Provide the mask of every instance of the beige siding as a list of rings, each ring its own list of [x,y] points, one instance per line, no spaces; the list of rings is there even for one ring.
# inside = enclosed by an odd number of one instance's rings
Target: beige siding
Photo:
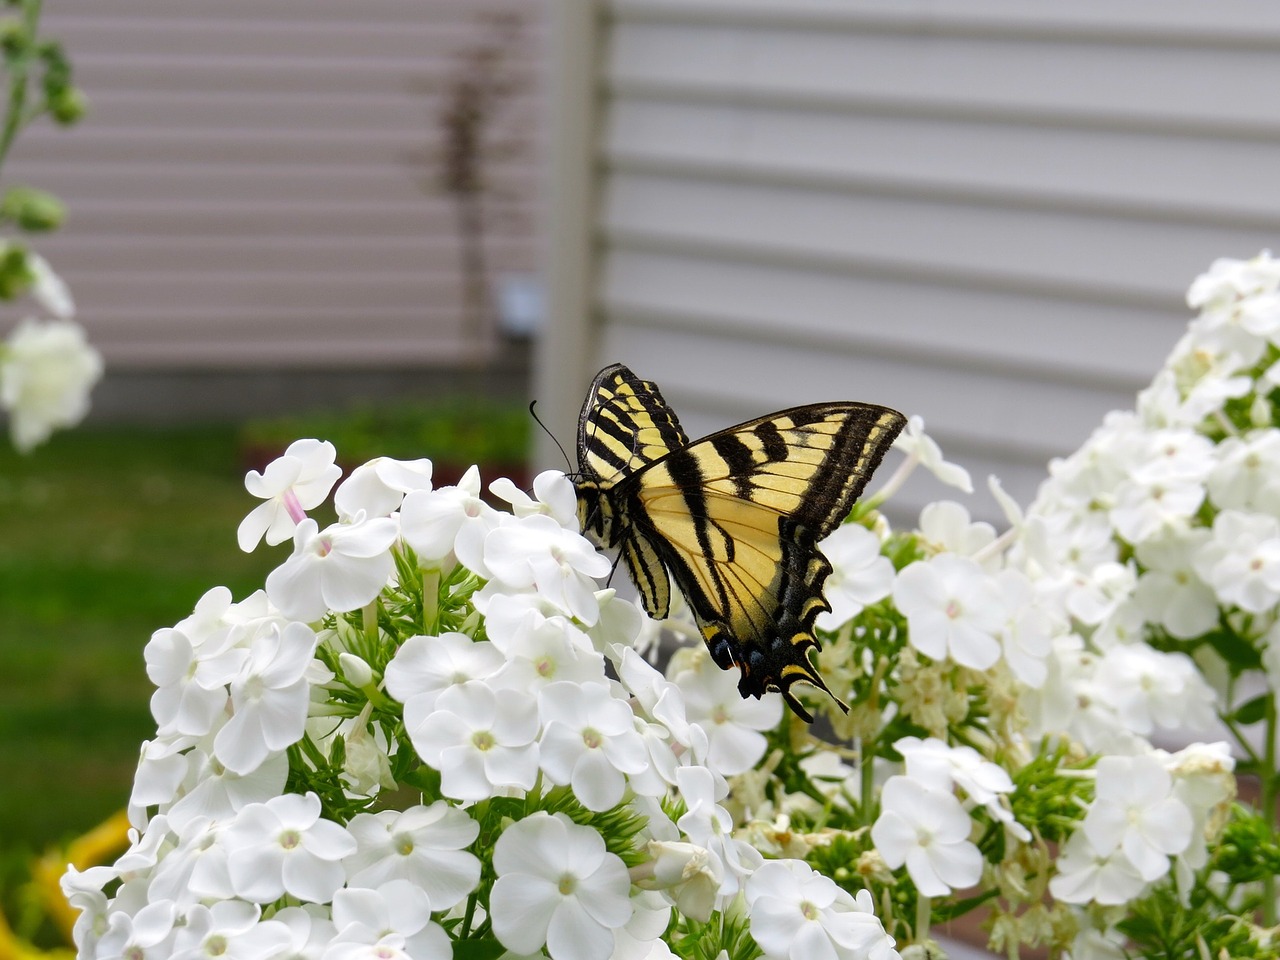
[[[113,369],[422,365],[483,358],[494,348],[493,330],[477,333],[464,323],[455,202],[431,180],[443,139],[436,120],[465,54],[493,35],[488,15],[517,12],[525,24],[508,62],[521,87],[496,114],[486,146],[486,173],[496,190],[486,204],[490,273],[534,270],[544,6],[540,0],[278,0],[64,0],[46,5],[45,31],[63,42],[92,105],[87,119],[72,129],[32,128],[21,140],[7,177],[55,191],[67,202],[71,218],[60,233],[36,243],[71,285],[84,322]]]
[[[1233,0],[1209,5],[1162,0],[1036,5],[1017,0],[940,0],[927,4],[856,0],[616,0],[603,10],[594,160],[600,201],[585,228],[593,238],[591,308],[577,313],[578,336],[591,344],[591,357],[574,376],[584,386],[597,364],[618,359],[659,382],[693,434],[790,403],[839,398],[873,400],[924,416],[930,432],[981,481],[993,471],[1025,502],[1050,457],[1073,449],[1112,406],[1128,406],[1178,336],[1188,316],[1181,298],[1190,280],[1217,256],[1249,256],[1276,243],[1280,218],[1280,8],[1265,0]],[[567,391],[550,399],[566,425],[574,409]],[[917,505],[943,491],[921,483],[906,498]]]

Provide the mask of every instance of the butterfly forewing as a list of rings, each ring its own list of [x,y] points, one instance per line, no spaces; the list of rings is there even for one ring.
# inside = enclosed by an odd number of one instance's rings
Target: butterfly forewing
[[[619,545],[648,613],[664,617],[669,604],[668,572],[688,601],[714,659],[722,667],[741,667],[740,693],[759,697],[767,689],[779,690],[799,716],[810,718],[789,689],[799,679],[827,690],[807,654],[819,645],[812,628],[818,612],[829,609],[821,590],[832,568],[816,545],[844,519],[906,419],[885,407],[851,403],[814,404],[762,417],[689,443],[655,386],[616,364],[597,375],[584,407],[579,429],[580,500],[607,521],[596,525],[609,543]]]

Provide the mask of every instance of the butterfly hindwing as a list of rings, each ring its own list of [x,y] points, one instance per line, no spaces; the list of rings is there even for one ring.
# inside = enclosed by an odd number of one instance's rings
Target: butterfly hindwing
[[[789,688],[800,679],[827,690],[807,653],[820,645],[812,630],[817,614],[829,608],[821,590],[832,568],[816,545],[843,520],[906,420],[885,407],[851,403],[813,404],[761,417],[690,443],[656,387],[617,364],[597,375],[582,411],[578,440],[581,479],[577,485],[582,526],[606,545],[619,547],[647,612],[656,619],[667,615],[670,595],[668,572],[686,598],[715,661],[723,668],[741,667],[740,690],[745,697],[776,688],[800,716],[810,719]]]

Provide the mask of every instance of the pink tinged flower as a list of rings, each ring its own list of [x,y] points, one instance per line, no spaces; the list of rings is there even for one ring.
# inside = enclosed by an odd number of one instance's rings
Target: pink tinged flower
[[[250,471],[245,477],[245,486],[249,493],[265,501],[248,514],[240,524],[237,535],[240,548],[250,553],[264,537],[268,544],[274,545],[291,538],[296,525],[304,518],[306,510],[315,508],[325,500],[342,471],[335,465],[336,451],[332,443],[311,439],[301,439],[292,443],[281,457],[271,462],[262,472]]]
[[[385,517],[398,510],[406,494],[419,490],[430,491],[433,465],[429,459],[405,461],[384,457],[378,457],[356,468],[352,473],[335,491],[334,504],[341,519],[350,519],[361,513],[370,517]]]
[[[228,870],[237,897],[258,903],[269,903],[287,894],[305,902],[327,903],[346,880],[341,861],[356,851],[356,841],[341,825],[321,818],[320,800],[313,792],[303,795],[287,794],[244,808],[226,829],[224,840],[228,853]]]
[[[459,800],[482,800],[507,787],[531,789],[538,775],[538,713],[535,698],[517,691],[501,691],[501,696],[481,681],[472,681],[444,691],[437,700],[434,711],[406,731],[422,759],[441,773],[443,795]]]
[[[317,637],[307,624],[292,622],[282,628],[274,626],[254,639],[247,658],[230,684],[231,716],[213,739],[214,754],[229,769],[242,776],[260,767],[271,753],[281,751],[301,739],[305,726],[310,690],[305,674],[314,655]]]
[[[1262,613],[1280,602],[1280,522],[1275,517],[1224,509],[1214,520],[1211,540],[1200,548],[1193,559],[1196,572],[1215,592],[1223,605],[1234,605],[1250,613]]]
[[[983,860],[978,848],[968,840],[973,822],[953,794],[927,786],[910,777],[894,776],[886,782],[881,795],[881,812],[872,828],[872,840],[888,866],[894,870],[904,865],[920,893],[930,897],[948,895],[952,890],[972,886],[981,879]]]
[[[405,641],[387,666],[384,676],[387,692],[405,705],[405,724],[410,730],[419,726],[433,711],[436,699],[445,689],[475,680],[488,680],[505,664],[505,658],[489,641],[476,641],[463,633],[447,632],[437,636],[413,636]]]
[[[358,949],[382,946],[386,938],[397,937],[395,947],[416,960],[449,960],[452,955],[451,941],[443,929],[431,920],[431,913],[439,906],[431,902],[426,892],[408,880],[392,880],[373,888],[349,888],[338,890],[333,896],[332,917],[338,933],[324,956],[333,960],[356,956],[380,957],[379,951],[369,952]]]
[[[857,524],[843,524],[821,542],[820,549],[834,567],[825,584],[824,594],[832,610],[820,612],[815,623],[819,629],[834,631],[857,616],[865,607],[888,596],[892,586],[894,571],[891,561],[882,555],[880,539],[875,533]]]
[[[358,609],[375,599],[388,581],[395,567],[390,550],[398,537],[397,522],[391,518],[357,519],[349,523],[336,523],[320,531],[315,521],[308,518],[299,523],[294,533],[294,552],[284,563],[269,574],[266,581],[267,598],[289,619],[309,622],[319,620],[330,611],[343,612]]]
[[[770,960],[879,960],[897,956],[894,944],[873,912],[869,891],[861,891],[857,899],[802,861],[788,859],[767,862],[747,881],[746,892],[751,935]]]
[[[999,659],[1001,648],[999,637],[1008,616],[1003,597],[996,582],[972,559],[951,554],[943,554],[925,561],[914,562],[900,572],[893,589],[894,602],[907,619],[910,643],[933,660],[942,660],[949,656],[958,664],[976,669],[988,669]]]
[[[574,532],[579,532],[576,496],[572,482],[560,470],[549,470],[539,473],[533,480],[533,497],[517,487],[509,478],[500,478],[492,482],[489,488],[492,493],[511,505],[513,514],[518,518],[539,514],[549,516],[561,526]]]
[[[575,795],[588,809],[599,812],[618,805],[627,786],[627,774],[640,774],[647,768],[648,752],[642,739],[634,728],[634,715],[627,703],[612,696],[606,682],[578,684],[559,681],[546,687],[538,694],[539,710],[544,728],[539,747],[539,762],[551,783],[571,786]]]
[[[599,586],[595,578],[607,576],[611,569],[610,561],[601,554],[584,538],[574,531],[565,529],[549,516],[532,515],[499,527],[490,533],[484,544],[484,563],[493,578],[516,590],[534,589],[560,611],[586,624],[594,624],[600,615],[595,593]]]
[[[1049,890],[1055,898],[1065,903],[1082,904],[1093,902],[1106,906],[1126,903],[1141,893],[1147,883],[1118,846],[1106,854],[1099,853],[1090,842],[1082,829],[1077,829],[1064,845],[1056,863],[1057,875],[1050,879]]]
[[[704,730],[708,741],[706,764],[724,776],[734,776],[751,768],[763,757],[767,744],[762,731],[771,730],[780,720],[783,708],[778,694],[770,693],[758,699],[743,698],[737,689],[738,671],[721,671],[705,660],[700,669],[680,671],[673,679],[682,696],[688,721]]]
[[[406,496],[400,510],[402,535],[424,567],[437,566],[453,554],[467,568],[487,576],[483,561],[483,544],[488,533],[499,526],[503,516],[485,503],[480,497],[481,488],[478,468],[471,466],[456,486],[441,487],[431,491],[415,491]]]
[[[496,842],[492,861],[498,877],[491,892],[490,907],[494,933],[502,944],[516,954],[533,955],[545,945],[552,960],[608,960],[616,944],[613,932],[631,920],[630,879],[622,860],[606,850],[604,841],[594,829],[574,824],[566,815],[538,812],[509,826]]]
[[[1081,829],[1096,852],[1105,856],[1120,848],[1145,882],[1155,880],[1169,872],[1170,856],[1180,853],[1190,845],[1193,821],[1190,811],[1184,803],[1172,795],[1172,778],[1157,758],[1149,756],[1107,756],[1098,761],[1095,799],[1081,824]]]
[[[429,806],[414,806],[402,812],[393,810],[358,814],[347,826],[357,843],[357,851],[344,862],[352,885],[373,887],[395,880],[408,880],[427,893],[433,911],[449,910],[475,889],[480,875],[480,861],[466,849],[477,837],[480,825],[464,812],[440,800]]]

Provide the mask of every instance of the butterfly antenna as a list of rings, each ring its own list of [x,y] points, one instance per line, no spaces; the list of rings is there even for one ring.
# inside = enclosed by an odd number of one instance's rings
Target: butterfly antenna
[[[568,468],[566,474],[574,474],[574,468],[566,452],[558,439],[541,420],[536,413],[535,408],[536,404],[536,400],[529,403],[529,411],[532,417],[535,421],[558,448],[565,460]]]

